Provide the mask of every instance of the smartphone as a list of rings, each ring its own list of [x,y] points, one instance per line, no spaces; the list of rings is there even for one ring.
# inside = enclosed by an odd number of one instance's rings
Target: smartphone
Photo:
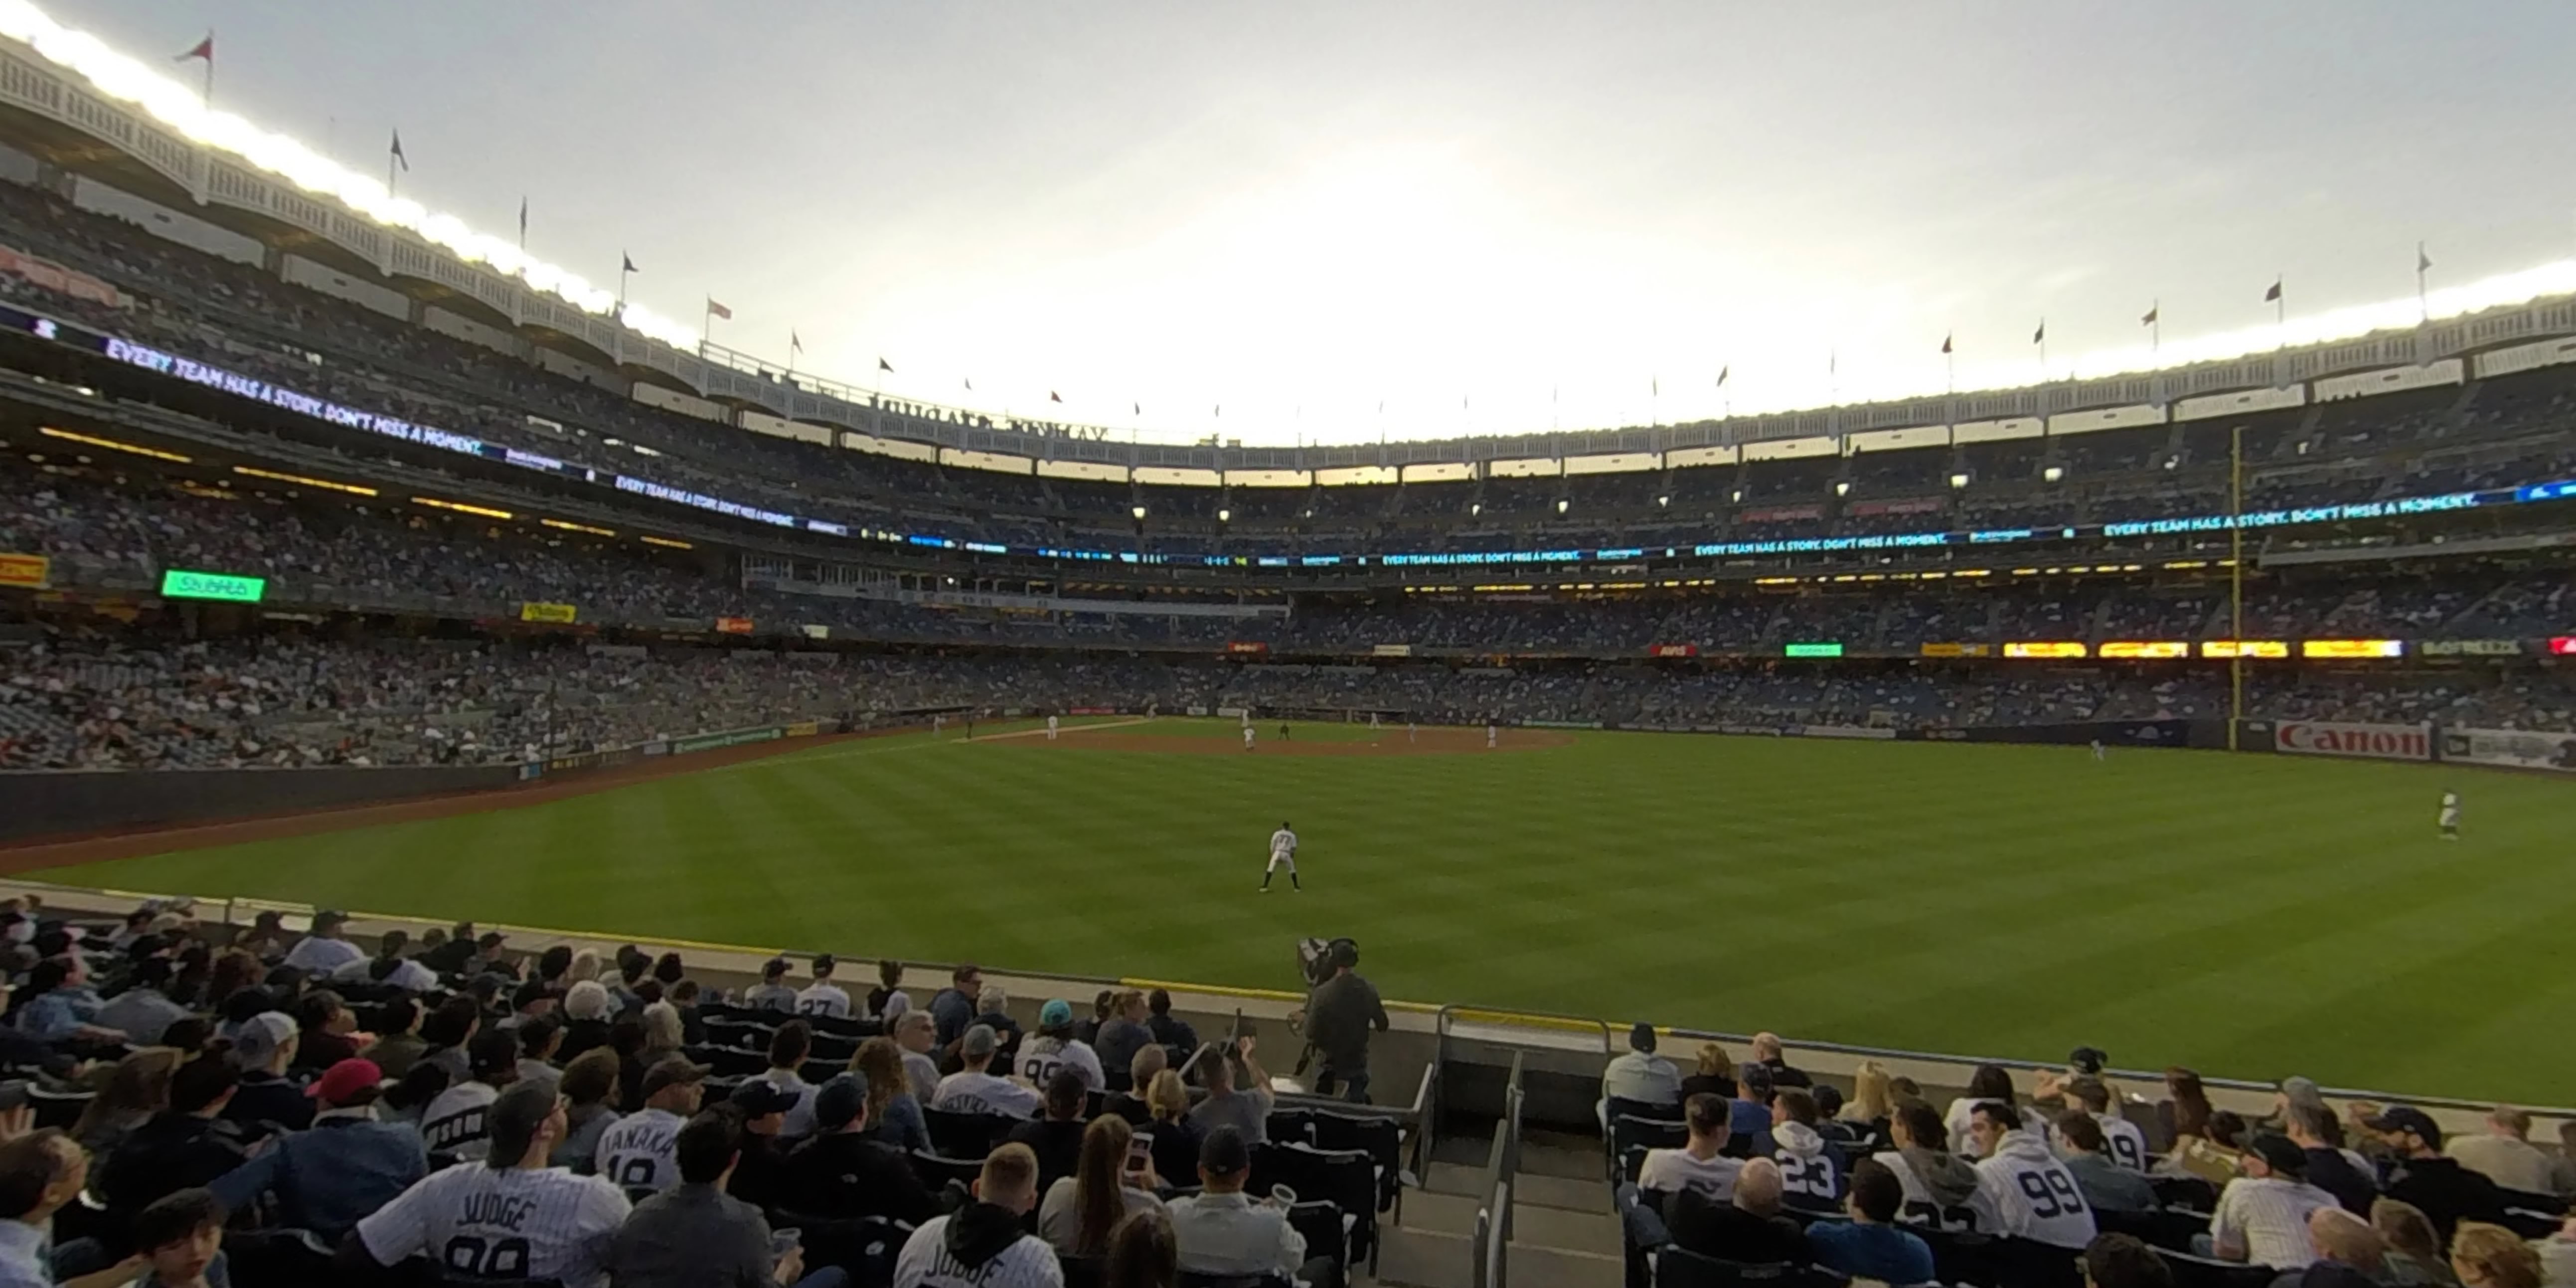
[[[1126,1171],[1130,1173],[1142,1173],[1149,1169],[1151,1138],[1147,1136],[1137,1136],[1131,1140],[1126,1160]]]

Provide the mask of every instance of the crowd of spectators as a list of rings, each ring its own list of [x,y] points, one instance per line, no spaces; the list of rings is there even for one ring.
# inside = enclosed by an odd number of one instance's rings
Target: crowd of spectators
[[[46,1107],[0,1110],[0,1283],[104,1288],[384,1282],[432,1264],[456,1281],[521,1280],[571,1288],[894,1287],[1174,1288],[1182,1272],[1338,1288],[1397,1179],[1360,1160],[1357,1185],[1285,1204],[1256,1176],[1308,1162],[1349,1180],[1352,1158],[1280,1139],[1310,1126],[1270,1116],[1277,1100],[1249,1035],[1202,1046],[1159,994],[1104,993],[1087,1025],[1054,999],[1025,1037],[972,965],[916,1003],[891,963],[863,999],[833,984],[831,958],[815,958],[803,990],[780,989],[784,960],[738,998],[699,983],[678,954],[549,946],[528,954],[470,923],[353,943],[345,915],[324,910],[299,934],[272,912],[246,927],[201,927],[185,902],[148,902],[119,924],[68,924],[30,898],[0,904],[0,1064],[32,1077]],[[1392,1123],[1364,1157],[1393,1159]]]
[[[0,767],[53,769],[506,763],[721,730],[805,720],[891,722],[943,712],[1058,712],[1085,706],[1182,713],[1240,707],[1339,718],[1466,724],[1533,721],[1674,727],[1810,724],[1933,730],[2093,721],[2224,717],[2230,706],[2226,674],[2206,668],[2054,666],[2032,663],[1679,665],[1643,661],[1465,666],[1432,661],[1230,663],[1202,657],[1073,652],[832,652],[453,639],[327,641],[298,634],[183,640],[142,632],[59,635],[0,654]],[[2267,665],[2251,672],[2246,698],[2250,717],[2561,731],[2576,729],[2576,680],[2550,668],[2379,671]]]
[[[1866,532],[2060,525],[2220,512],[2228,499],[2230,422],[2209,422],[1645,473],[1342,488],[1204,490],[1019,479],[724,429],[614,393],[612,375],[544,361],[514,340],[509,353],[288,281],[248,261],[206,253],[35,189],[0,183],[0,238],[123,287],[122,308],[48,292],[21,278],[0,281],[0,294],[201,359],[326,396],[590,466],[642,475],[839,522],[1018,545],[1054,544],[1186,554],[1240,551],[1248,542],[1272,552],[1650,546]],[[2473,398],[2442,390],[2255,415],[2244,420],[2249,507],[2267,509],[2554,478],[2576,468],[2569,379],[2549,370],[2479,384]],[[865,411],[870,432],[901,433],[911,412],[891,403]]]
[[[2516,1288],[2565,1283],[2576,1268],[2576,1161],[2533,1144],[2530,1113],[2498,1105],[2474,1133],[2449,1133],[2419,1107],[2350,1101],[2339,1114],[2309,1078],[2286,1078],[2263,1116],[2213,1109],[2197,1073],[2172,1067],[2162,1088],[2124,1087],[2104,1073],[2102,1052],[2079,1048],[2066,1073],[2040,1072],[2023,1087],[2001,1066],[1980,1066],[1946,1107],[1875,1059],[1833,1082],[1786,1064],[1772,1035],[1756,1035],[1752,1059],[1736,1065],[1715,1042],[1700,1046],[1691,1075],[1656,1052],[1656,1031],[1642,1023],[1603,1074],[1602,1117],[1632,1264],[1673,1258],[1822,1271],[1890,1284],[2075,1282],[2042,1269],[2068,1252],[2079,1253],[2089,1288],[2172,1288],[2176,1285],[2272,1282],[2284,1288],[2363,1288],[2416,1285]]]

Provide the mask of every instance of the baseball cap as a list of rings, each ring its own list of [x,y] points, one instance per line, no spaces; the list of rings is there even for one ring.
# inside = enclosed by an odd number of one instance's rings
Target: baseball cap
[[[832,973],[836,967],[836,958],[831,954],[826,953],[819,955],[813,959],[810,965],[811,972],[818,977]]]
[[[297,1029],[293,1020],[282,1012],[267,1011],[253,1016],[241,1025],[234,1038],[237,1063],[244,1067],[253,1067],[267,1063],[285,1043],[295,1037]]]
[[[486,949],[497,948],[506,941],[507,936],[498,931],[490,931],[482,934],[476,941],[479,947]]]
[[[2428,1115],[2417,1109],[2407,1106],[2388,1106],[2377,1115],[2363,1120],[2364,1125],[2374,1130],[2393,1132],[2412,1132],[2422,1138],[2428,1147],[2439,1149],[2443,1139],[2441,1129]]]
[[[2105,1068],[2108,1058],[2106,1052],[2099,1048],[2090,1046],[2079,1046],[2069,1054],[2068,1063],[2070,1068],[2083,1074],[2098,1076]]]
[[[671,1085],[702,1082],[712,1072],[712,1066],[694,1063],[682,1057],[670,1056],[658,1061],[647,1070],[641,1083],[641,1095],[648,1097]]]
[[[833,1131],[846,1126],[857,1118],[864,1107],[869,1085],[863,1073],[851,1071],[837,1075],[825,1083],[816,1094],[815,1113],[818,1130]]]
[[[543,1080],[515,1082],[503,1089],[485,1114],[489,1141],[488,1163],[495,1168],[510,1166],[524,1156],[542,1125],[561,1101],[556,1083]]]
[[[1051,999],[1044,1004],[1040,1013],[1040,1024],[1042,1028],[1049,1028],[1070,1025],[1072,1021],[1072,1011],[1069,1003],[1062,999]]]
[[[349,919],[346,913],[336,910],[323,910],[316,913],[312,920],[312,928],[315,932],[347,924]]]
[[[1632,1027],[1629,1037],[1629,1045],[1632,1050],[1644,1053],[1653,1053],[1657,1048],[1657,1036],[1654,1026],[1649,1023],[1639,1022]]]
[[[335,1063],[307,1089],[306,1095],[328,1106],[341,1105],[366,1089],[377,1087],[383,1080],[382,1070],[373,1062],[363,1058],[350,1058]]]
[[[2245,1155],[2261,1158],[2272,1170],[2295,1177],[2304,1176],[2307,1166],[2306,1155],[2300,1147],[2281,1134],[2270,1132],[2260,1132],[2250,1137],[2240,1152]]]
[[[785,1113],[794,1108],[801,1100],[801,1096],[765,1079],[753,1078],[741,1083],[729,1097],[731,1103],[752,1118]]]
[[[1199,1164],[1204,1171],[1217,1175],[1229,1175],[1247,1170],[1250,1164],[1249,1152],[1240,1130],[1232,1125],[1218,1127],[1207,1136],[1200,1151]]]
[[[962,1057],[970,1059],[982,1059],[991,1057],[998,1051],[998,1033],[989,1025],[977,1024],[969,1027],[961,1037],[960,1052]]]

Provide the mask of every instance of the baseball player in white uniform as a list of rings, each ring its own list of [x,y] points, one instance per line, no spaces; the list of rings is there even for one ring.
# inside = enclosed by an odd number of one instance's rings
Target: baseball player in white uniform
[[[1049,742],[1057,740],[1059,729],[1059,717],[1051,713],[1046,720],[1046,737]]]
[[[1293,889],[1302,891],[1295,862],[1298,839],[1288,823],[1284,821],[1271,837],[1269,858],[1260,890],[1265,893],[1269,890],[1272,875],[1284,866],[1290,875]]]
[[[1244,750],[1248,752],[1255,750],[1256,732],[1252,726],[1247,723],[1242,729],[1242,740]]]
[[[1498,725],[1489,721],[1486,732],[1487,736],[1486,743],[1488,749],[1495,749],[1498,745],[1498,738],[1499,732]]]
[[[2456,841],[2459,836],[2461,805],[2458,793],[2446,790],[2441,796],[2438,819],[2439,834],[2445,841]]]
[[[516,1082],[502,1092],[490,1111],[491,1153],[486,1161],[455,1164],[419,1181],[357,1225],[356,1235],[368,1259],[385,1268],[419,1256],[459,1279],[529,1279],[559,1281],[569,1288],[597,1288],[605,1282],[601,1259],[631,1210],[628,1199],[611,1180],[547,1166],[548,1156],[568,1130],[563,1104],[550,1082]]]

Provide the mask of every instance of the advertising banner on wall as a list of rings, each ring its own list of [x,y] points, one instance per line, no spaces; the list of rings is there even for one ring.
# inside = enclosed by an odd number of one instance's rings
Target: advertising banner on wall
[[[2508,767],[2576,773],[2576,735],[2524,731],[2445,727],[2440,738],[2442,760]]]
[[[2274,724],[2274,749],[2286,753],[2346,756],[2406,760],[2431,760],[2434,743],[2430,725],[2389,725],[2287,720]]]

